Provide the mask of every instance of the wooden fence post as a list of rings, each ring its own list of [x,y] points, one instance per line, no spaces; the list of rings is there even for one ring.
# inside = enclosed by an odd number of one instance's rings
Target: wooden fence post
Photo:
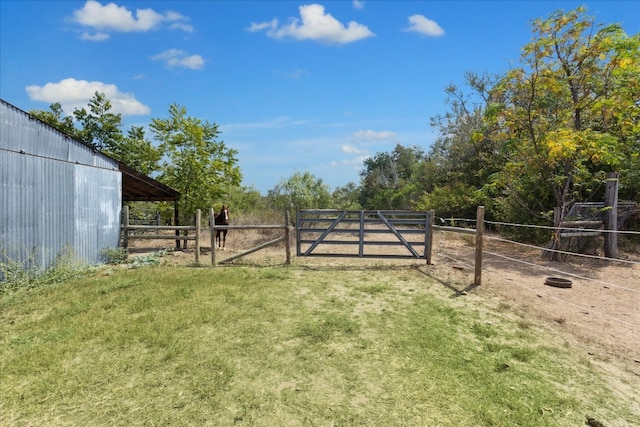
[[[609,173],[606,178],[605,195],[605,199],[604,203],[605,211],[604,226],[605,230],[604,237],[604,256],[610,258],[618,258],[617,228],[618,200],[618,193],[619,173]]]
[[[560,226],[561,228],[562,210],[560,207],[554,207],[554,228],[555,228],[551,245],[551,249],[554,251],[551,254],[551,261],[560,261],[560,254],[558,251],[562,248],[561,241],[561,233]]]
[[[201,243],[200,238],[201,234],[200,231],[201,223],[200,225],[201,219],[201,210],[197,208],[195,215],[195,263],[198,264],[200,263],[200,251]]]
[[[483,250],[484,219],[484,206],[478,206],[477,209],[476,232],[476,242],[475,263],[474,286],[481,286],[481,274],[482,270]]]
[[[175,227],[180,225],[179,216],[179,211],[178,207],[177,202],[174,201],[174,223]],[[177,250],[181,250],[181,243],[179,239],[180,235],[180,230],[176,228],[175,233],[176,238],[175,243],[175,249]]]
[[[126,249],[128,248],[128,237],[129,229],[128,231],[129,223],[129,207],[130,206],[127,205],[123,206],[123,219],[122,217],[123,223],[123,248]]]
[[[289,217],[289,213],[285,209],[284,216],[285,227],[284,232],[285,241],[286,259],[286,265],[290,265],[291,261],[290,235]]]
[[[215,256],[215,213],[214,208],[210,208],[209,211],[209,227],[210,231],[211,251],[211,263],[214,267],[216,265]]]

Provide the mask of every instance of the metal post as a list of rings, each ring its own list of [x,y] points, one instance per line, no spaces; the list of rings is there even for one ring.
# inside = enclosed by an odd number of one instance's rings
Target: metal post
[[[286,265],[290,265],[291,261],[290,235],[289,219],[289,215],[288,211],[285,210],[284,215],[284,227],[285,225],[284,233],[285,241],[286,261]]]
[[[433,234],[433,227],[435,215],[435,211],[431,209],[428,213],[425,223],[426,228],[425,233],[425,238],[427,242],[425,250],[427,255],[425,256],[427,265],[431,265],[432,263]]]

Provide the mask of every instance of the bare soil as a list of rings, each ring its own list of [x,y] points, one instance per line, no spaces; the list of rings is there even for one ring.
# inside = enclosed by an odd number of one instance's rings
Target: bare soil
[[[468,235],[446,232],[435,232],[431,266],[416,260],[403,260],[313,257],[309,258],[295,257],[295,242],[291,248],[294,265],[322,266],[379,265],[386,263],[416,267],[452,292],[452,297],[474,294],[492,300],[504,310],[509,310],[528,321],[541,324],[564,337],[567,342],[578,343],[595,363],[616,366],[640,380],[640,256],[638,252],[622,254],[620,258],[626,262],[617,262],[598,259],[572,257],[561,262],[543,260],[540,249],[496,240],[497,236],[486,235],[481,280],[481,286],[474,286],[474,239]],[[231,230],[229,234],[225,250],[216,250],[216,261],[241,253],[278,236],[276,232]],[[284,244],[258,251],[236,262],[245,264],[266,265],[282,265],[285,261]],[[131,240],[129,251],[131,257],[175,246],[171,240]],[[194,242],[190,240],[188,249],[174,252],[163,258],[163,263],[169,265],[193,265],[195,259]],[[200,261],[201,265],[210,265],[210,235],[204,232]],[[544,284],[547,277],[559,277],[572,280],[571,288],[560,288]],[[345,253],[345,246],[335,245],[335,253]],[[388,251],[400,251],[405,249],[391,246]]]

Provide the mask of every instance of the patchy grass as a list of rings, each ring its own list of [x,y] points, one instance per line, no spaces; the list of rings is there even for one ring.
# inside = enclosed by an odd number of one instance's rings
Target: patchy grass
[[[0,330],[0,425],[301,425],[580,426],[589,418],[607,425],[639,425],[640,417],[632,405],[608,386],[601,371],[572,346],[529,323],[511,320],[503,306],[494,309],[479,299],[448,298],[450,293],[417,270],[353,269],[252,268],[248,267],[207,268],[145,267],[135,269],[107,268],[52,288],[34,289],[18,298],[1,295]]]

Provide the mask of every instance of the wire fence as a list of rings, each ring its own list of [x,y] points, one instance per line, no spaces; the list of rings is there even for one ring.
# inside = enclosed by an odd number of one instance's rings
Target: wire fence
[[[640,254],[638,250],[625,253],[625,258],[610,258],[598,255],[579,253],[515,241],[504,237],[506,227],[539,229],[556,231],[557,227],[511,223],[495,221],[483,221],[486,229],[500,228],[501,233],[485,231],[484,238],[489,248],[483,248],[483,255],[510,263],[515,271],[519,266],[558,276],[570,277],[584,284],[592,284],[620,292],[616,297],[637,300],[640,293],[640,271],[636,281],[633,276],[636,271],[635,266],[640,265]],[[544,296],[571,307],[596,315],[602,318],[636,330],[640,329],[640,321],[635,318],[628,320],[602,310],[596,310],[594,303],[575,302],[561,294],[546,292]],[[628,272],[632,279],[630,284],[620,284],[620,277],[610,276],[604,278],[592,277],[572,271],[574,261],[594,264],[602,268],[616,264],[631,267]],[[477,219],[457,218],[437,218],[436,222],[449,225],[443,232],[455,232],[456,227],[461,232],[467,233]],[[466,260],[474,254],[470,247],[468,253],[453,255],[444,251],[438,251],[440,256],[473,270],[473,261]],[[509,281],[509,286],[517,286],[540,297],[542,292],[540,287],[530,286],[524,281]],[[570,262],[554,262],[550,266],[541,255],[546,252],[563,254]],[[597,230],[603,232],[609,232],[630,236],[640,236],[640,232],[627,230],[613,231]],[[585,231],[584,228],[561,227],[563,231]],[[483,268],[485,274],[491,277],[493,272]],[[533,252],[540,255],[532,257]],[[498,250],[492,246],[501,246]],[[460,224],[470,224],[465,227]]]

